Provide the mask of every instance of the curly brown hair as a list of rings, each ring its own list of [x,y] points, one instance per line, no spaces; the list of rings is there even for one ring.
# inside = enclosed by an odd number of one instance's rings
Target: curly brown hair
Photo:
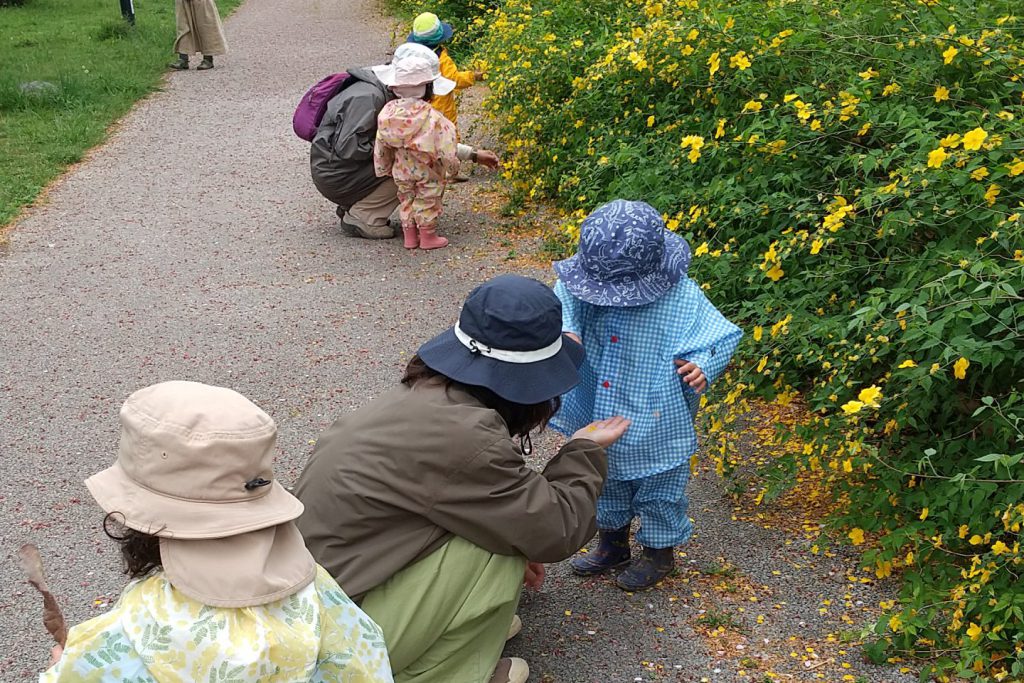
[[[129,528],[124,525],[124,517],[121,513],[113,512],[104,516],[103,527],[105,534],[119,545],[124,566],[124,573],[131,579],[143,578],[153,572],[162,569],[162,562],[158,537]]]
[[[506,424],[511,435],[526,438],[533,429],[543,430],[549,421],[559,410],[561,403],[559,396],[540,403],[525,405],[511,402],[499,396],[491,390],[485,387],[460,383],[427,366],[419,356],[415,355],[408,363],[401,383],[411,387],[422,381],[433,378],[442,378],[446,387],[456,386],[470,394],[486,406],[496,411]]]

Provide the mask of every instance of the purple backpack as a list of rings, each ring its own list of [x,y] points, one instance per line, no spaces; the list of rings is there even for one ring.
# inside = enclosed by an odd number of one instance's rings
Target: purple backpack
[[[348,73],[342,72],[325,77],[310,88],[301,99],[293,115],[293,129],[296,135],[302,139],[311,142],[315,136],[329,102],[332,98],[348,85],[356,80],[350,77]]]

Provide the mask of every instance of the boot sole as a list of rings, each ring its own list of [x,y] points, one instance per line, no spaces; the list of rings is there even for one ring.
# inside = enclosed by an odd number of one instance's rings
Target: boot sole
[[[594,576],[604,574],[629,565],[633,560],[630,558],[616,564],[598,568],[590,569],[579,569],[570,563],[570,568],[573,573],[578,576]]]

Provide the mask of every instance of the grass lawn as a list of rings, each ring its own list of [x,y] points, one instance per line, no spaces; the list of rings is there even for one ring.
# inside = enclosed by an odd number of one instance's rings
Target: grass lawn
[[[0,7],[0,228],[10,222],[22,208],[34,201],[44,187],[70,165],[80,160],[88,149],[104,140],[110,124],[127,112],[135,101],[158,87],[171,59],[175,33],[174,0],[135,0],[137,26],[130,29],[121,18],[118,0],[29,0],[23,7]],[[234,9],[242,0],[216,0],[222,16]],[[53,84],[35,92],[23,93],[23,84],[37,81]]]

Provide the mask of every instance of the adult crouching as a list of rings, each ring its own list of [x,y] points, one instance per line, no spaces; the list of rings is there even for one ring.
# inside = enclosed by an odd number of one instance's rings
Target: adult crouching
[[[423,345],[407,367],[400,385],[363,407],[338,419],[321,438],[294,491],[307,508],[298,523],[310,551],[383,629],[396,682],[405,683],[523,683],[530,669],[522,659],[498,659],[514,618],[524,580],[537,587],[543,580],[543,563],[563,560],[595,534],[595,505],[606,474],[605,448],[624,434],[629,422],[620,417],[593,423],[577,432],[539,474],[524,463],[531,431],[544,425],[558,409],[560,396],[578,383],[583,347],[562,334],[561,306],[551,290],[538,281],[506,274],[479,286],[467,298],[457,324]]]
[[[341,221],[341,229],[345,234],[372,239],[394,238],[396,231],[389,223],[389,218],[398,206],[397,188],[392,178],[376,176],[373,157],[378,115],[388,101],[396,97],[380,80],[373,71],[387,68],[383,66],[349,70],[352,81],[330,100],[311,146],[310,159],[312,180],[320,193],[338,206],[336,212]],[[459,144],[459,158],[472,160],[495,169],[500,162],[493,152]],[[393,69],[401,69],[404,60],[416,56],[415,50],[409,50],[410,44],[404,44],[396,48],[392,62]]]

